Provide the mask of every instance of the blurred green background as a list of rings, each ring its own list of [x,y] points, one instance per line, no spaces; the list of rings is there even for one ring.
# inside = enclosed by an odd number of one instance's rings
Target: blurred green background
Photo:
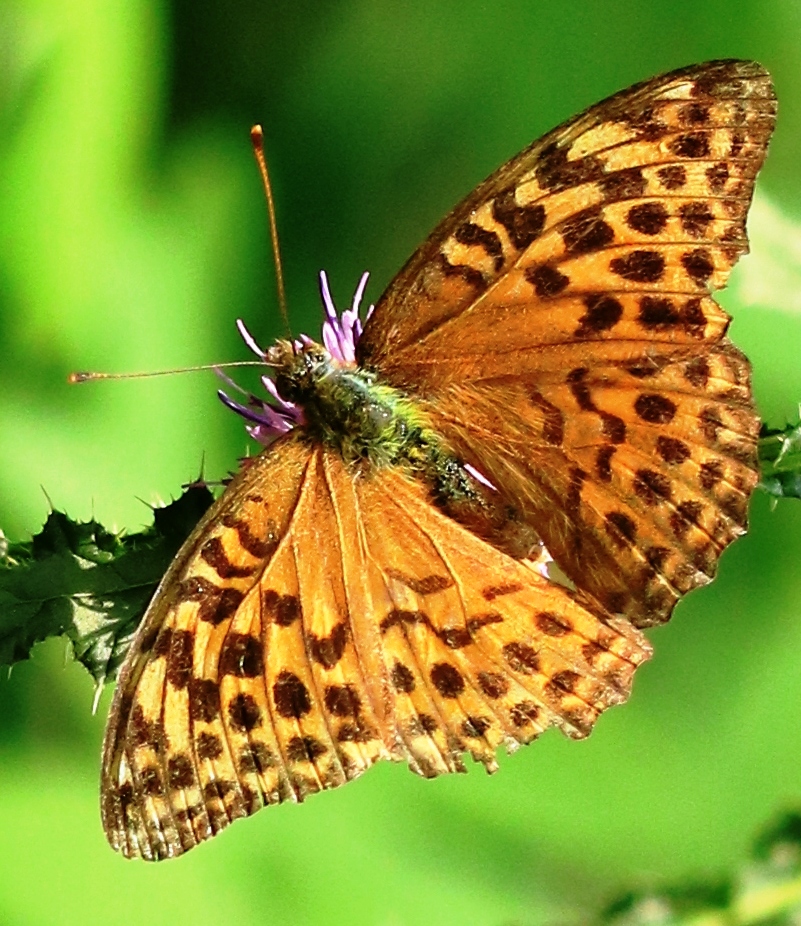
[[[252,122],[263,121],[278,205],[290,311],[295,330],[319,331],[316,273],[326,267],[339,304],[346,304],[363,269],[372,270],[372,300],[441,216],[491,170],[553,125],[613,91],[669,68],[717,57],[755,57],[773,72],[780,101],[779,125],[752,214],[752,255],[743,260],[722,300],[736,316],[732,334],[753,360],[759,405],[774,424],[794,414],[801,395],[801,57],[801,7],[792,0],[625,2],[563,0],[266,2],[251,0],[0,0],[0,526],[16,540],[39,528],[49,505],[134,530],[149,520],[147,504],[172,496],[204,466],[209,478],[223,477],[247,448],[242,426],[216,400],[213,374],[67,388],[64,378],[73,369],[137,370],[246,358],[233,323],[241,315],[263,343],[280,333],[263,199],[247,136]],[[657,655],[639,674],[631,703],[604,716],[588,742],[571,744],[555,733],[513,756],[492,779],[480,771],[426,783],[399,766],[382,766],[340,791],[262,812],[178,861],[151,865],[126,862],[106,847],[97,810],[99,751],[110,691],[92,717],[92,682],[57,643],[39,647],[33,660],[0,681],[0,923],[297,924],[535,924],[576,919],[622,888],[721,871],[741,859],[756,828],[801,793],[801,506],[757,497],[752,505],[752,531],[724,556],[718,581],[681,604],[670,626],[651,634]]]

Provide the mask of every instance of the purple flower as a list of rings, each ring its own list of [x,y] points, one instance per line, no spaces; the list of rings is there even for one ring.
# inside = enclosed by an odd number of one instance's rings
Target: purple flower
[[[353,297],[352,307],[342,313],[341,320],[338,315],[329,290],[327,275],[321,270],[320,275],[320,289],[326,317],[322,327],[323,343],[333,358],[341,362],[355,364],[355,346],[364,329],[359,316],[360,305],[369,276],[368,272],[363,273]],[[375,306],[370,305],[366,314],[365,321],[369,318]]]
[[[262,399],[243,389],[218,368],[217,374],[231,388],[245,397],[246,404],[235,401],[221,389],[217,393],[224,404],[250,422],[246,427],[250,435],[262,445],[267,446],[294,427],[304,425],[303,410],[280,395],[272,378],[264,375],[261,380],[270,397]],[[369,276],[366,272],[362,275],[354,295],[351,308],[343,311],[340,317],[333,302],[325,272],[320,271],[320,290],[326,317],[322,327],[323,344],[332,358],[342,364],[355,364],[355,346],[364,329],[359,315],[360,305]],[[268,366],[267,353],[261,349],[240,318],[236,323],[240,333],[247,346]],[[296,353],[313,341],[303,333],[293,344]],[[366,314],[365,321],[370,315],[374,308],[371,304]]]

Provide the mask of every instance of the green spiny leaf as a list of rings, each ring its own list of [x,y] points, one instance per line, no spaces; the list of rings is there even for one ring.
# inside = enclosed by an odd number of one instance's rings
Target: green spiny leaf
[[[761,472],[760,488],[775,498],[786,497],[801,498],[801,422],[794,424],[789,424],[782,428],[769,428],[763,425],[759,443],[759,457]]]
[[[109,531],[95,521],[76,522],[56,510],[50,514],[41,532],[25,543],[10,544],[0,534],[0,664],[10,665],[28,658],[34,644],[49,637],[64,635],[70,640],[76,657],[99,683],[115,677],[154,589],[180,546],[213,499],[207,487],[192,486],[174,503],[154,511],[154,524],[143,532],[128,535]]]

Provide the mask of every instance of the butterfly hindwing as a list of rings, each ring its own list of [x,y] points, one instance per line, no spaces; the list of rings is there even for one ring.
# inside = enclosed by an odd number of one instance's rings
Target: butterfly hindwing
[[[721,551],[745,529],[748,500],[757,479],[756,445],[759,427],[750,400],[750,371],[746,360],[728,343],[711,348],[701,365],[697,359],[673,362],[647,375],[607,365],[575,370],[573,382],[541,383],[534,393],[522,382],[457,386],[428,406],[435,426],[448,434],[456,451],[501,489],[497,502],[532,523],[561,568],[581,587],[640,626],[666,620],[680,594],[709,581]]]
[[[467,751],[493,771],[497,745],[527,742],[554,723],[570,736],[586,736],[601,710],[626,698],[634,669],[651,652],[646,641],[624,622],[615,622],[600,608],[589,609],[571,593],[540,575],[534,568],[498,552],[436,510],[420,485],[391,469],[364,483],[359,493],[365,543],[375,567],[377,614],[387,672],[395,692],[396,724],[414,768],[424,776],[461,768],[461,754]]]

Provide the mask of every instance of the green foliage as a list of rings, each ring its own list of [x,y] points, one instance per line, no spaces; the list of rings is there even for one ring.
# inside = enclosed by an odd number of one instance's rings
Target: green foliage
[[[801,912],[801,812],[791,811],[784,814],[764,831],[756,841],[749,862],[738,872],[729,877],[693,882],[686,881],[654,890],[629,891],[608,905],[596,922],[605,926],[681,926],[741,926],[761,924],[776,926],[797,926]]]
[[[782,428],[769,428],[763,425],[759,446],[760,454],[761,475],[760,488],[775,498],[786,497],[801,498],[801,422],[794,424],[789,424]]]
[[[49,637],[64,635],[70,641],[75,655],[99,684],[114,679],[154,589],[179,547],[213,499],[209,490],[202,486],[190,486],[176,502],[155,511],[153,525],[138,534],[109,531],[94,520],[78,523],[59,511],[51,511],[41,532],[25,543],[5,544],[0,549],[0,664],[11,665],[29,657],[34,644]]]

